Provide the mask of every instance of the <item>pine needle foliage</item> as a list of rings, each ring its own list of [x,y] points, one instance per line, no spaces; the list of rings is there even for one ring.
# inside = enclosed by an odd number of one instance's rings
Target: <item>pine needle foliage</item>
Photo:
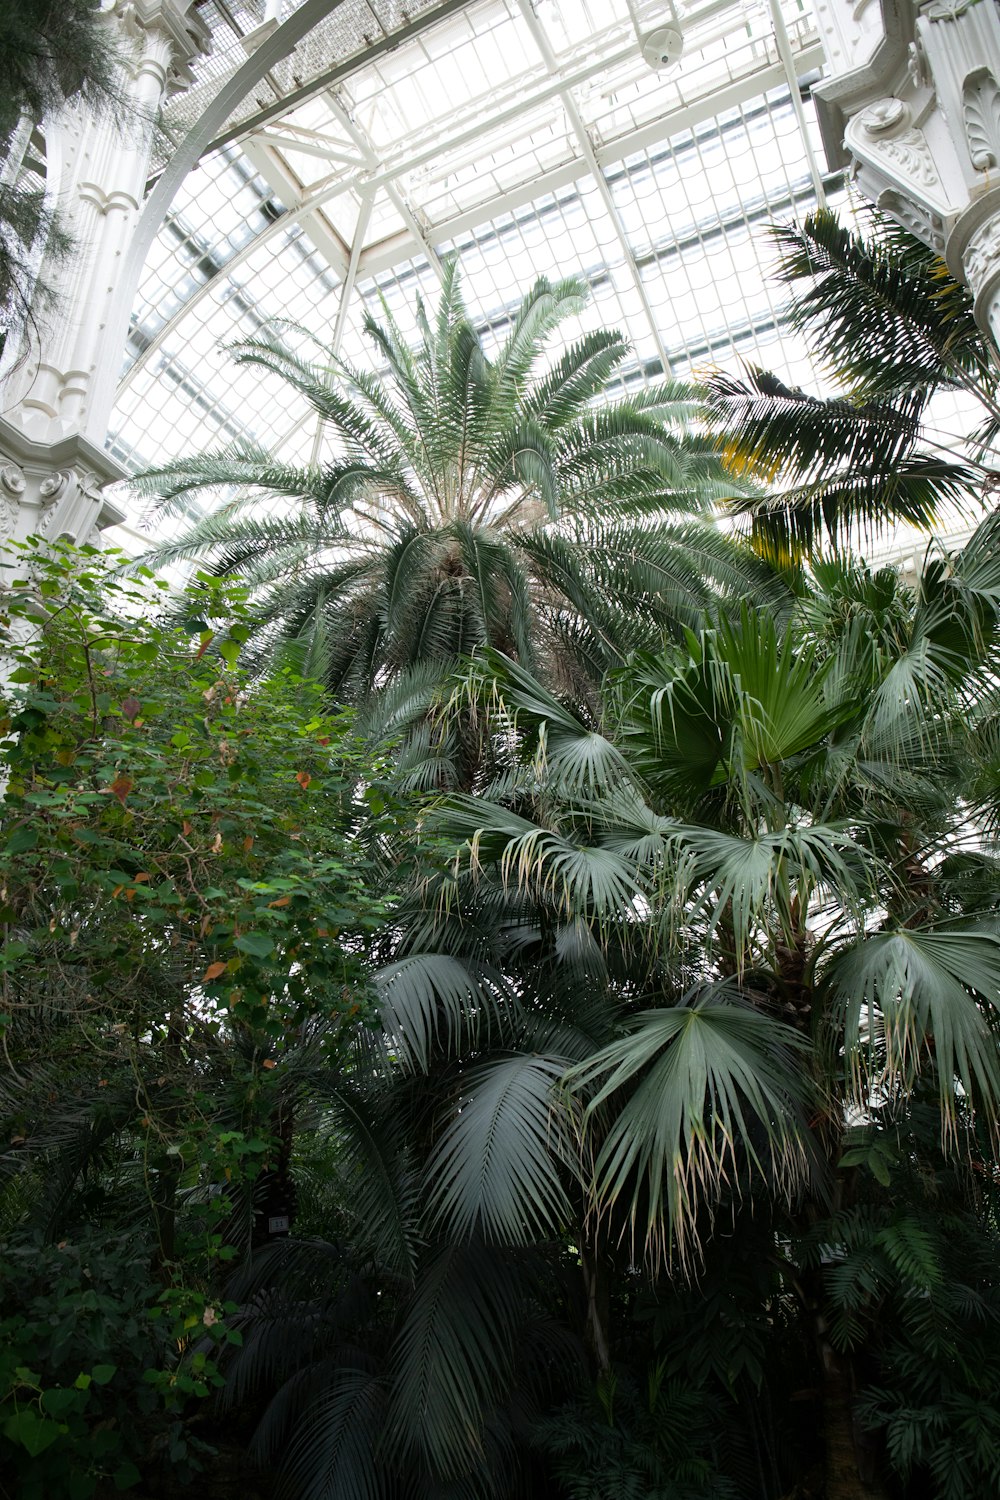
[[[128,128],[128,114],[120,81],[120,56],[96,0],[7,0],[0,13],[0,159],[7,156],[22,120],[37,126],[68,103],[77,101],[88,112],[113,115],[122,129]],[[50,286],[36,278],[35,248],[42,244],[51,263],[70,253],[71,239],[38,183],[22,175],[0,185],[0,334],[4,343],[18,340],[26,328],[57,306]]]

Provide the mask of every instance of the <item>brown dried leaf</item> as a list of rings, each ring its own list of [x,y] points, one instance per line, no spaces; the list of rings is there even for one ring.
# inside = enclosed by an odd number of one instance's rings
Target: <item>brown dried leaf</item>
[[[108,789],[119,801],[124,806],[127,797],[134,785],[133,779],[121,772],[111,784]]]

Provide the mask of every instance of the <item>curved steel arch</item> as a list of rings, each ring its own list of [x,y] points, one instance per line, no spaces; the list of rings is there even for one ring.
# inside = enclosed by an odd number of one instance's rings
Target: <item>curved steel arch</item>
[[[103,333],[84,435],[102,446],[114,401],[121,354],[125,346],[130,314],[141,271],[170,204],[184,180],[244,97],[324,18],[341,5],[344,0],[304,0],[297,10],[276,28],[224,84],[171,157],[147,199],[133,231],[123,262]]]

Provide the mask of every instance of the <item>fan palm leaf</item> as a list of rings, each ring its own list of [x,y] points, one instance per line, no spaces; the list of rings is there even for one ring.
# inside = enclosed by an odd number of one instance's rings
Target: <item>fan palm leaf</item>
[[[432,1057],[453,1055],[499,1038],[517,1014],[517,1000],[497,975],[475,972],[466,962],[445,953],[409,952],[377,971],[376,980],[380,1017],[389,1048],[404,1069],[428,1071]]]
[[[937,1078],[941,1114],[946,1137],[956,1132],[956,1083],[960,1085],[966,1100],[994,1130],[1000,1120],[1000,1052],[998,1048],[996,1007],[1000,1004],[1000,938],[992,927],[959,929],[901,930],[875,933],[838,955],[826,974],[838,1007],[842,1007],[848,1055],[854,1064],[860,1094],[871,1088],[909,1087],[922,1067],[933,1065]]]
[[[567,1073],[568,1086],[586,1099],[586,1120],[591,1123],[625,1089],[626,1095],[604,1136],[594,1164],[596,1211],[606,1212],[621,1199],[626,1202],[631,1230],[663,1255],[674,1242],[684,1263],[696,1254],[698,1216],[715,1209],[724,1191],[739,1193],[738,1182],[748,1167],[788,1195],[805,1182],[809,1162],[803,1113],[807,1092],[800,1063],[803,1040],[785,1026],[750,1006],[735,990],[717,987],[691,993],[678,1006],[641,1012],[628,1032]]]

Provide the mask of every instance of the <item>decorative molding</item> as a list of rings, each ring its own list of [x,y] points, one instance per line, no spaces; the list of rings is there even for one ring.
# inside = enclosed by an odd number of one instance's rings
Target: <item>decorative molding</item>
[[[871,43],[870,11],[863,14],[848,0],[816,0],[817,23],[827,49],[829,73],[813,91],[830,167],[847,166],[859,189],[944,260],[952,274],[968,284],[975,298],[975,321],[1000,343],[1000,0],[879,0],[883,35],[861,68],[854,61]]]
[[[850,5],[847,0],[827,0],[826,4],[816,4],[816,20],[827,51],[832,48],[842,61],[839,68],[835,62],[830,74],[814,87],[813,93],[826,105],[838,112],[844,122],[860,107],[874,96],[891,88],[905,62],[907,47],[913,36],[913,13],[911,7],[896,0],[879,0],[876,16],[865,14],[876,7],[865,4]],[[853,31],[856,43],[854,49],[846,39]]]
[[[968,242],[963,257],[963,268],[970,287],[977,298],[987,281],[1000,273],[1000,214],[996,214],[973,233]]]
[[[97,474],[89,470],[84,469],[79,472],[78,480],[79,492],[85,498],[95,504],[105,504],[105,499],[103,492],[102,480]]]
[[[878,206],[894,218],[914,236],[943,256],[946,242],[944,222],[941,216],[894,190],[887,190],[878,195]]]
[[[965,128],[972,165],[978,171],[986,171],[1000,163],[1000,86],[988,68],[981,68],[967,78],[963,90],[963,113]]]
[[[209,53],[211,46],[211,30],[189,0],[117,0],[115,10],[120,17],[128,34],[143,42],[147,33],[160,31],[168,38],[172,48],[174,65],[179,70],[183,70],[200,53]]]
[[[39,511],[34,530],[34,534],[41,537],[47,537],[52,527],[52,523],[59,508],[59,501],[51,501],[48,505]]]
[[[898,136],[878,136],[872,138],[871,149],[874,156],[886,158],[894,164],[902,174],[920,186],[930,188],[940,185],[938,170],[925,136],[921,130],[911,127]]]
[[[85,180],[80,185],[78,190],[81,200],[92,203],[100,215],[105,215],[112,209],[124,210],[126,212],[138,212],[140,205],[135,196],[118,188],[108,193],[97,184]]]
[[[66,473],[57,470],[45,478],[39,486],[39,494],[46,499],[53,499],[65,490],[69,477]]]
[[[926,57],[918,37],[907,46],[907,74],[912,87],[918,92],[928,85],[929,79]]]
[[[0,485],[11,496],[18,497],[24,494],[26,487],[25,475],[21,469],[13,465],[6,465],[0,469]]]
[[[909,123],[909,111],[907,105],[900,99],[892,97],[882,99],[860,112],[859,122],[868,134],[882,137],[902,128]]]
[[[15,499],[7,497],[0,497],[0,544],[5,543],[13,538],[19,513],[19,508]]]
[[[7,419],[0,416],[0,540],[7,522],[4,512],[5,501],[13,513],[13,534],[29,529],[45,537],[64,532],[82,544],[97,532],[125,521],[125,514],[104,492],[105,487],[126,478],[125,470],[107,453],[78,434],[67,435],[54,443],[39,442]]]
[[[931,22],[954,22],[967,12],[972,6],[981,2],[981,0],[933,0],[921,10],[920,14]]]

